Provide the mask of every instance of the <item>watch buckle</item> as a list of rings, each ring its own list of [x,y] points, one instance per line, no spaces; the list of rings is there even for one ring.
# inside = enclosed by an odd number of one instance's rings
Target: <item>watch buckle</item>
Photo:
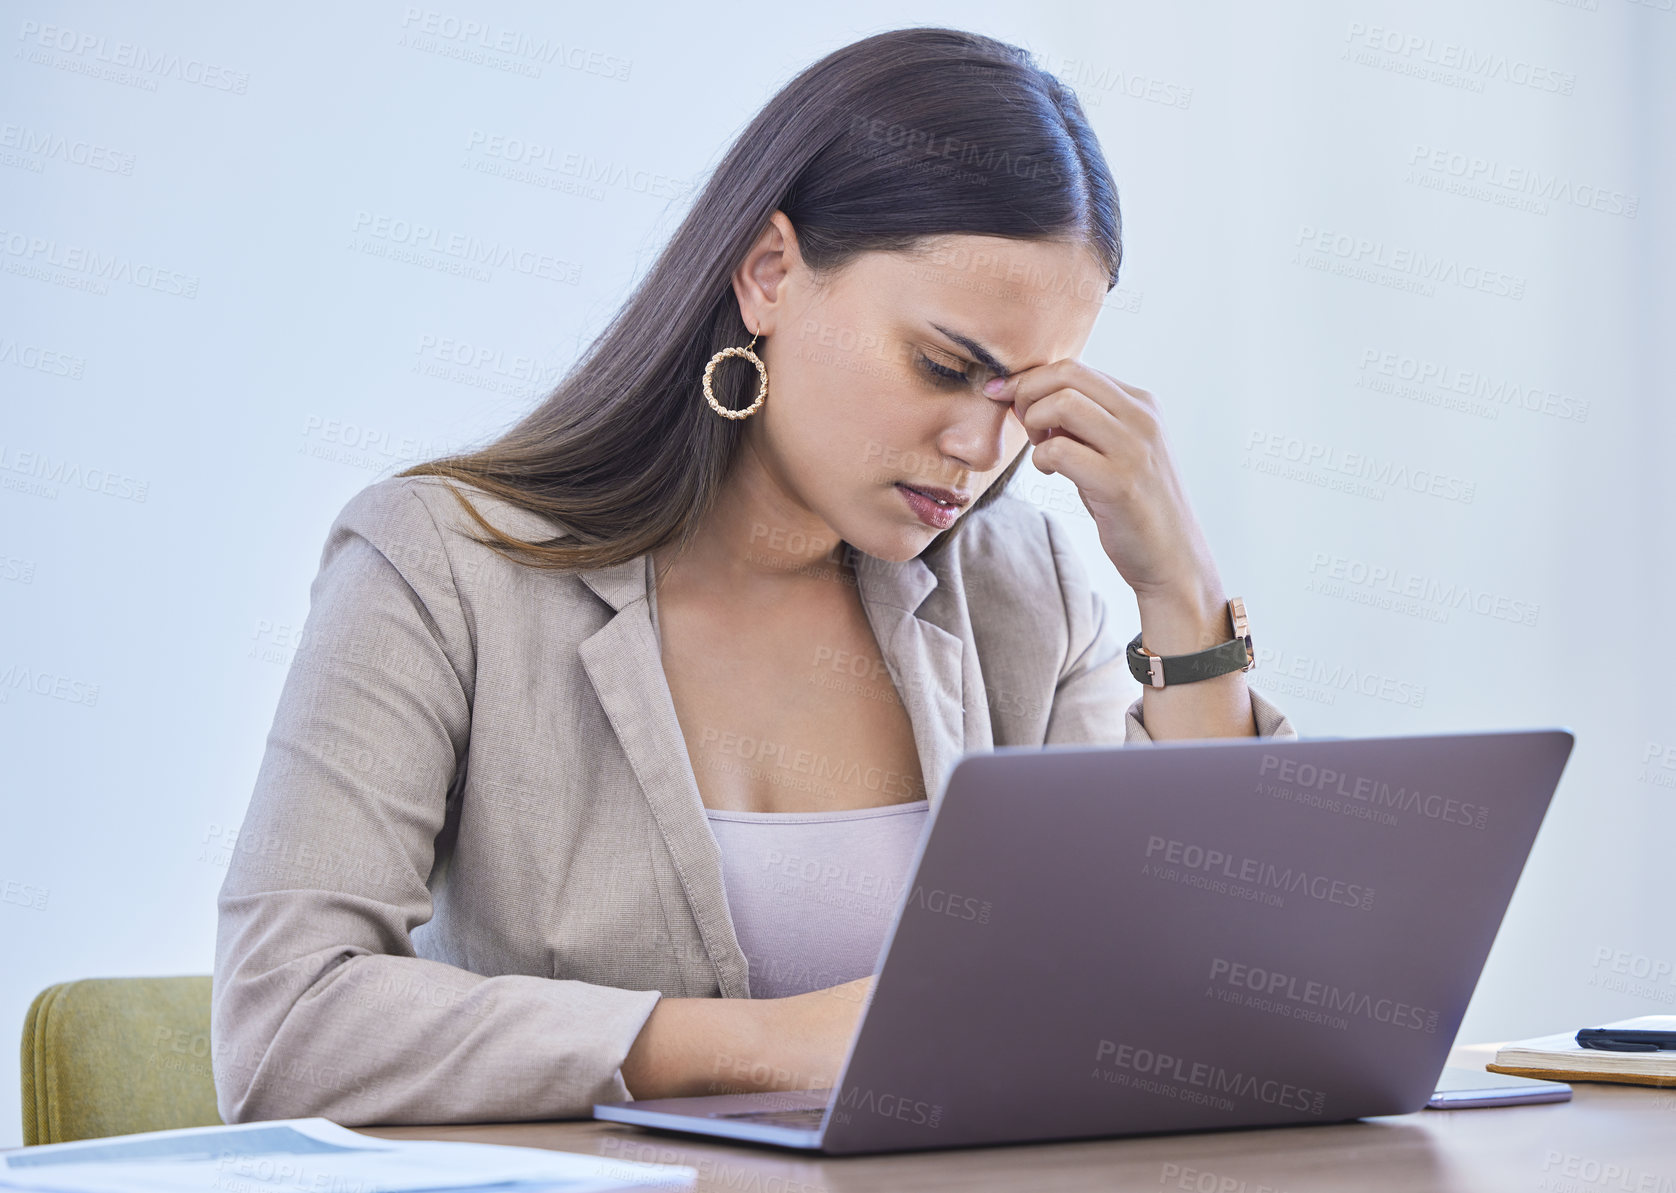
[[[1243,598],[1236,597],[1229,600],[1229,609],[1234,638],[1243,640],[1247,654],[1247,662],[1241,671],[1251,671],[1255,666],[1255,657]]]

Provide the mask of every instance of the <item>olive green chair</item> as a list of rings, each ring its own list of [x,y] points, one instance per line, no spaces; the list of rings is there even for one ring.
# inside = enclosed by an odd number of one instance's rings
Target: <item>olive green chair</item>
[[[32,1001],[24,1024],[21,1054],[23,1143],[33,1145],[167,1129],[220,1124],[210,1058],[210,975],[152,978],[88,979],[49,986]]]

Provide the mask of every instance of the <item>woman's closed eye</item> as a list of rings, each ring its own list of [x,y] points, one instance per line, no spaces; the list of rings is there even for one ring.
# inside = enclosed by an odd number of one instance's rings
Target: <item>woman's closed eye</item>
[[[918,359],[921,369],[938,385],[945,388],[965,387],[974,383],[973,370],[983,371],[975,362],[960,361],[960,367],[952,367],[939,363],[922,353],[918,353]]]

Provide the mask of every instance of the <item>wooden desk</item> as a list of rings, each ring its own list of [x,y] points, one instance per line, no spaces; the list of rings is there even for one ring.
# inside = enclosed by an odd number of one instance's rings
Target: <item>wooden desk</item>
[[[737,1145],[592,1121],[461,1126],[356,1127],[356,1131],[385,1138],[454,1140],[541,1147],[642,1162],[688,1165],[698,1170],[698,1193],[884,1193],[899,1190],[975,1193],[1140,1190],[1240,1193],[1439,1191],[1454,1193],[1676,1193],[1676,1091],[1578,1082],[1571,1102],[1513,1107],[1421,1112],[1344,1124],[835,1158],[749,1145]],[[1456,1047],[1449,1063],[1479,1070],[1493,1055],[1495,1045]]]

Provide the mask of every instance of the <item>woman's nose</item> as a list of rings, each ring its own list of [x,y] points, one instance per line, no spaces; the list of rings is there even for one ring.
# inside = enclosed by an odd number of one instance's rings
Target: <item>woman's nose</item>
[[[973,472],[982,473],[992,471],[1003,461],[1006,452],[1005,437],[1006,420],[1011,411],[1011,404],[985,402],[987,409],[975,410],[945,433],[941,446],[946,456]]]

